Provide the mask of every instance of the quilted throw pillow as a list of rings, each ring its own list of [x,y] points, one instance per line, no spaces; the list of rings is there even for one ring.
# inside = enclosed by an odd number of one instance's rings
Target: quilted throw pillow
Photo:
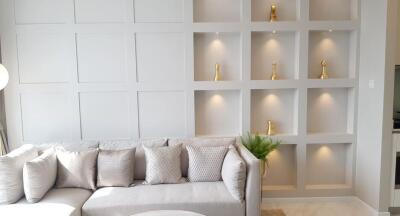
[[[192,182],[212,182],[221,180],[221,174],[222,164],[224,160],[226,154],[228,150],[228,146],[210,147],[206,147],[192,146],[190,145],[186,147],[188,152],[189,160],[188,179]]]
[[[180,165],[180,156],[182,148],[181,145],[169,147],[152,147],[154,148],[144,147],[146,162],[146,177],[145,179],[147,184],[162,184],[164,183],[169,184],[180,183],[183,181],[182,176]]]

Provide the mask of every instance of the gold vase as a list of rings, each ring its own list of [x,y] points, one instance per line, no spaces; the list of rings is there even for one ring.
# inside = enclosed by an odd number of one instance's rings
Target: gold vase
[[[264,160],[260,160],[260,175],[262,178],[265,174],[266,170],[266,162]]]
[[[319,77],[321,79],[327,79],[329,78],[327,70],[327,62],[326,60],[322,60],[321,63],[322,71]]]
[[[277,11],[277,6],[274,4],[271,5],[269,20],[271,22],[277,21],[277,14],[276,9]]]
[[[214,81],[219,81],[220,79],[220,73],[221,67],[217,62],[215,65],[215,68]]]
[[[272,71],[271,80],[277,80],[278,79],[277,72],[277,65],[278,64],[274,63],[272,65]]]
[[[273,127],[273,122],[270,120],[267,121],[266,135],[271,136],[274,134]]]

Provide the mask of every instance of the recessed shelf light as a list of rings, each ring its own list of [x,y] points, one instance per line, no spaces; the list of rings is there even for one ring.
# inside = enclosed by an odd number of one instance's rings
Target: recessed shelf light
[[[272,33],[275,34],[277,33],[276,30],[273,30]]]
[[[333,32],[333,30],[331,29],[328,30],[329,32]]]

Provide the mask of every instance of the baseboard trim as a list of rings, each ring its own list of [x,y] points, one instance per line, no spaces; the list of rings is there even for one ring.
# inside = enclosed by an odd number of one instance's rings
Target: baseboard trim
[[[337,201],[351,201],[356,202],[363,206],[367,209],[371,216],[390,216],[390,212],[379,212],[375,209],[357,197],[355,196],[343,196],[339,197],[306,197],[286,198],[263,198],[262,201],[265,202],[284,202],[288,203],[299,202],[319,202],[324,201],[322,202]]]

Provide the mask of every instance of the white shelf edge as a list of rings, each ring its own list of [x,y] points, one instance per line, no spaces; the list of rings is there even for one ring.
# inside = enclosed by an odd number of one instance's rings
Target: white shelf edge
[[[306,143],[309,144],[333,144],[350,143],[350,144],[355,142],[355,136],[354,134],[340,133],[320,133],[322,134],[315,133],[317,134],[308,134],[306,137]]]
[[[352,187],[351,185],[347,184],[321,184],[319,185],[306,185],[306,190],[328,190],[345,189],[351,189]]]

